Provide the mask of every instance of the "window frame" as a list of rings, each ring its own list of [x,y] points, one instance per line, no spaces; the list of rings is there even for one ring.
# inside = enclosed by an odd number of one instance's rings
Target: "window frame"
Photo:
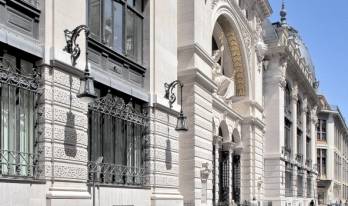
[[[7,47],[0,43],[1,48],[0,51],[0,64],[3,66],[1,70],[0,91],[2,94],[3,89],[8,90],[10,96],[10,89],[15,92],[13,109],[15,108],[16,115],[12,117],[15,125],[15,131],[12,147],[10,142],[11,134],[9,133],[11,128],[7,127],[8,135],[3,134],[3,118],[5,118],[2,114],[2,104],[1,94],[0,95],[0,174],[0,178],[5,178],[9,177],[17,179],[22,178],[38,179],[39,175],[38,164],[37,138],[36,128],[37,124],[37,102],[39,94],[39,89],[40,75],[35,66],[35,63],[38,59],[28,54],[11,47]],[[28,67],[30,70],[25,69],[22,65],[28,63],[29,63]],[[11,75],[10,79],[6,79],[7,75]],[[10,58],[13,58],[14,62],[11,63]],[[10,104],[11,99],[9,99],[7,105]],[[8,112],[10,112],[10,107],[8,106]],[[9,116],[6,121],[10,121]],[[12,78],[13,75],[17,78]]]
[[[138,65],[143,65],[144,63],[144,18],[145,20],[144,13],[144,0],[140,0],[141,4],[140,11],[136,8],[128,3],[131,0],[97,0],[99,3],[99,37],[93,34],[93,31],[91,31],[91,36],[87,39],[89,39],[89,43],[93,42],[97,43],[105,49],[110,50],[125,58],[129,61]],[[122,51],[115,49],[114,46],[113,39],[111,44],[109,46],[105,41],[105,27],[104,23],[105,13],[104,7],[105,5],[105,1],[109,1],[112,3],[111,7],[112,17],[112,21],[111,25],[112,29],[112,39],[115,35],[114,28],[114,12],[113,10],[114,2],[121,4],[123,12],[122,13],[123,18],[122,21]],[[136,32],[137,35],[141,35],[140,40],[141,38],[140,46],[132,48],[135,50],[141,51],[141,54],[138,56],[134,56],[128,55],[126,49],[126,44],[127,28],[128,11],[129,11],[141,20],[141,27],[140,32]],[[88,0],[88,13],[92,12],[91,11],[91,0]],[[91,20],[91,16],[88,19],[88,26],[90,26]],[[134,27],[134,22],[133,25]]]
[[[88,135],[88,148],[89,160],[88,164],[89,174],[89,181],[96,180],[99,185],[125,186],[128,187],[139,187],[143,188],[147,187],[148,181],[146,175],[145,165],[146,161],[146,152],[148,120],[148,116],[145,110],[147,106],[145,102],[139,101],[125,94],[115,91],[108,90],[106,94],[102,92],[106,91],[105,86],[100,85],[100,89],[96,89],[99,98],[89,105],[88,120],[89,124]],[[111,152],[105,146],[108,141],[104,138],[109,138],[113,144]],[[105,118],[110,118],[107,124],[100,122],[102,124],[94,125],[95,121],[106,121]],[[104,156],[102,162],[97,163],[96,161],[101,155]],[[111,159],[105,156],[105,153],[113,155]],[[92,114],[97,114],[100,118],[96,120],[96,116]],[[107,129],[107,136],[103,131]],[[122,150],[117,151],[120,146]],[[123,157],[118,157],[121,153]],[[118,128],[122,128],[121,132]],[[130,151],[127,150],[131,147]],[[96,127],[97,131],[94,130]]]

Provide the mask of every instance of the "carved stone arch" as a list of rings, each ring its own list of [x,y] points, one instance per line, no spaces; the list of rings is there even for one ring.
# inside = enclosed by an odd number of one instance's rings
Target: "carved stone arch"
[[[218,135],[222,137],[223,138],[222,140],[223,144],[225,142],[230,142],[231,140],[231,134],[229,130],[228,126],[225,120],[224,120],[220,122],[219,127],[219,131]]]
[[[234,73],[235,89],[235,96],[249,96],[251,93],[251,84],[250,78],[249,59],[251,48],[251,35],[247,31],[244,25],[241,25],[237,12],[232,9],[230,3],[223,1],[219,1],[216,5],[213,10],[212,21],[211,36],[213,36],[215,25],[219,24],[223,31],[224,35],[228,42],[228,46],[231,53],[231,57],[233,64]]]
[[[239,132],[237,128],[235,128],[232,133],[232,142],[236,143],[240,143],[242,141],[241,138],[240,132]]]

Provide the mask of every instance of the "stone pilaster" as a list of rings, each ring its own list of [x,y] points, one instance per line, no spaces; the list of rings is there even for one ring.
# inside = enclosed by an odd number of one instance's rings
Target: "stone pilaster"
[[[177,113],[172,111],[164,106],[156,105],[150,109],[150,132],[149,159],[148,163],[150,166],[149,171],[150,181],[150,185],[152,189],[151,202],[152,205],[182,205],[183,203],[182,197],[179,192],[179,134],[175,129],[177,118]]]
[[[301,118],[302,117],[297,117],[297,110],[298,92],[298,86],[296,85],[294,85],[292,89],[292,91],[291,98],[292,96],[291,104],[292,114],[291,112],[292,120],[292,133],[291,131],[292,137],[292,149],[293,147],[292,155],[292,159],[295,160],[296,158],[296,154],[298,153],[297,142],[297,118]]]
[[[307,136],[307,109],[308,111],[307,104],[307,100],[308,99],[304,98],[302,104],[302,109],[301,107],[302,114],[301,112],[302,126],[302,143],[303,159],[302,166],[304,166],[306,162],[306,159],[311,159],[311,157],[307,157],[307,150],[306,146]]]
[[[88,129],[87,105],[79,100],[76,95],[78,92],[80,82],[79,77],[68,72],[65,64],[55,64],[53,67],[43,66],[42,70],[43,74],[43,90],[41,106],[41,113],[39,129],[39,148],[42,152],[43,158],[41,163],[43,172],[41,176],[51,183],[46,196],[51,205],[59,204],[65,199],[80,199],[75,205],[86,203],[90,199],[90,195],[87,191],[88,168],[87,170],[88,153],[87,149],[88,139],[87,129]]]

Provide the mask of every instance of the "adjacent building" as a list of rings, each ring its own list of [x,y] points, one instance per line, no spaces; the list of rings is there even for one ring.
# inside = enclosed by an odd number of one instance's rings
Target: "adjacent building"
[[[317,153],[318,189],[318,204],[325,205],[339,203],[345,203],[348,197],[348,181],[348,164],[347,160],[348,144],[348,129],[346,125],[345,120],[337,106],[331,105],[329,104],[324,96],[319,95],[319,109],[317,129]]]
[[[316,181],[317,177],[315,144],[317,112],[317,94],[316,96],[317,82],[314,67],[307,48],[301,38],[299,32],[286,23],[286,12],[284,4],[280,13],[282,21],[271,24],[267,21],[263,24],[266,29],[266,33],[265,37],[268,48],[266,55],[267,64],[263,78],[265,103],[265,121],[266,127],[264,161],[265,200],[271,201],[273,205],[307,205],[311,202],[316,200]]]

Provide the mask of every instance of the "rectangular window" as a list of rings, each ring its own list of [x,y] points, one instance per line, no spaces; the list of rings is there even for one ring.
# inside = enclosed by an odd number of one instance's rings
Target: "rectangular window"
[[[285,135],[284,133],[285,137],[285,141],[284,139],[285,143],[284,141],[285,145],[285,148],[286,152],[290,153],[291,155],[291,122],[286,119],[285,120]]]
[[[89,1],[90,6],[89,13],[90,18],[89,19],[89,26],[92,39],[93,38],[97,40],[99,40],[101,31],[100,32],[101,26],[100,28],[101,24],[101,0],[91,0]]]
[[[91,30],[91,37],[102,44],[138,63],[138,64],[142,64],[143,58],[143,18],[142,14],[143,6],[143,0],[90,0],[89,3],[89,26]]]
[[[322,141],[326,141],[326,129],[327,125],[326,120],[320,119],[319,120],[317,126],[317,140]],[[335,136],[335,144],[336,142],[336,134]]]
[[[105,96],[100,98],[93,103],[89,105],[89,147],[90,156],[89,171],[91,179],[94,174],[99,182],[107,184],[120,184],[141,185],[145,185],[144,152],[144,147],[146,132],[147,117],[141,113],[142,105],[139,103],[131,101],[126,104],[124,99],[109,93]],[[96,161],[102,157],[102,163]]]
[[[34,130],[35,104],[38,85],[37,79],[33,78],[33,62],[22,59],[6,52],[4,52],[0,57],[0,77],[1,75],[0,84],[0,176],[34,176]]]
[[[326,149],[317,149],[317,162],[318,172],[319,177],[324,178],[326,178],[326,158],[327,154]],[[335,158],[335,165],[336,163],[336,156]]]
[[[118,2],[114,2],[113,5],[113,14],[114,12],[113,19],[113,27],[114,31],[113,40],[113,47],[116,51],[121,52],[123,51],[123,28],[122,30],[124,19],[123,20],[124,14],[124,10],[123,5]]]

